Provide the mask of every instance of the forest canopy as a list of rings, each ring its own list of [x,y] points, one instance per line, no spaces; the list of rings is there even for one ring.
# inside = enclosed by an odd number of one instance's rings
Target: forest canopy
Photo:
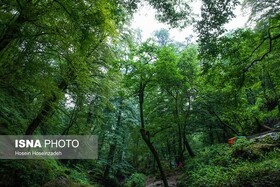
[[[191,0],[43,0],[1,0],[0,8],[0,135],[98,135],[98,160],[0,160],[0,186],[148,186],[150,179],[162,181],[163,186],[173,186],[172,176],[176,176],[175,186],[277,186],[280,181],[279,139],[280,117],[280,65],[279,61],[280,39],[280,2],[265,0],[202,0],[200,17],[196,17],[191,6]],[[183,28],[193,24],[198,40],[194,42],[177,42],[172,39],[168,30],[159,28],[151,37],[143,42],[137,32],[129,27],[136,11],[142,8],[144,2],[156,10],[156,19],[174,28]],[[248,27],[228,31],[225,26],[235,16],[234,11],[239,5],[250,14]],[[238,140],[231,146],[227,145],[228,140],[233,137]],[[265,138],[257,138],[260,132]]]

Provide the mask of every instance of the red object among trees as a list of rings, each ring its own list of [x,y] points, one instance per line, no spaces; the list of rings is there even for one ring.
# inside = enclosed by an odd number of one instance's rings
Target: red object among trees
[[[230,145],[234,144],[234,143],[237,139],[237,137],[233,137],[233,138],[228,139],[228,144]]]

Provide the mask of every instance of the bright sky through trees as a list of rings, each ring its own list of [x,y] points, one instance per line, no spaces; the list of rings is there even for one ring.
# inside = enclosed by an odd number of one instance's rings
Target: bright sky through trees
[[[197,39],[196,36],[193,25],[181,30],[180,29],[170,28],[170,26],[164,23],[161,23],[155,19],[155,12],[156,10],[146,3],[143,3],[142,7],[134,14],[134,17],[131,23],[131,27],[134,29],[138,29],[142,30],[142,34],[143,40],[144,40],[152,36],[154,31],[158,30],[161,28],[169,29],[170,31],[171,38],[177,41],[181,42],[186,41],[186,38],[191,40],[193,42]],[[231,23],[226,24],[226,28],[230,30],[232,29],[245,27],[247,21],[249,16],[246,14],[241,10],[241,6],[238,6],[234,13],[235,13],[236,17],[229,22]],[[199,1],[194,1],[192,4],[192,8],[194,12],[198,17],[200,13],[201,2]]]

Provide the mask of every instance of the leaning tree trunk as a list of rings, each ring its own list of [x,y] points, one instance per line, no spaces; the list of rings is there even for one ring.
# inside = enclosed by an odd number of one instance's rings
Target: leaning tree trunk
[[[215,111],[209,110],[208,111],[209,113],[214,115],[223,126],[229,129],[235,134],[239,136],[241,135],[236,131],[238,130],[236,130],[232,127],[223,121],[218,115]]]
[[[36,129],[37,129],[39,125],[45,121],[50,115],[52,113],[53,109],[52,105],[59,99],[57,97],[54,93],[50,98],[43,103],[42,109],[32,121],[29,125],[25,133],[25,135],[32,135]],[[58,86],[59,89],[63,91],[67,88],[67,85],[65,81],[63,79]]]
[[[191,157],[194,157],[195,155],[190,145],[189,144],[188,139],[187,141],[186,135],[183,136],[184,140],[184,145],[188,152]]]
[[[183,140],[183,145],[184,149],[183,147],[183,152],[184,154],[184,152],[186,148],[188,152],[191,157],[194,157],[195,155],[187,139],[186,134],[187,134],[186,131],[186,123],[183,127],[183,136],[182,134]],[[183,155],[182,153],[182,157]]]
[[[142,138],[145,142],[153,155],[157,163],[158,167],[159,170],[161,175],[164,186],[164,187],[168,187],[167,177],[166,179],[166,177],[160,161],[159,156],[154,146],[150,140],[149,132],[145,130],[144,113],[143,107],[144,101],[144,92],[146,84],[143,84],[142,80],[140,83],[139,92],[139,101],[140,115],[140,119],[141,127],[140,131]]]
[[[155,148],[150,140],[149,135],[148,137],[149,132],[144,129],[140,129],[140,132],[143,139],[149,148],[153,155],[157,163],[158,167],[159,170],[163,181],[164,186],[167,187],[168,187],[168,184],[167,179],[164,172],[163,168],[162,168],[160,160],[157,152]]]

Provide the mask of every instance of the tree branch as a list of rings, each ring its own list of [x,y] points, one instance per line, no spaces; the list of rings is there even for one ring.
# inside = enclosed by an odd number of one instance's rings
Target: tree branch
[[[239,136],[240,135],[234,128],[227,124],[219,117],[215,111],[208,111],[211,113],[215,115],[219,122],[231,130],[237,135]]]
[[[55,2],[61,6],[71,18],[72,15],[71,14],[62,3],[57,0],[54,0],[54,2]]]
[[[270,30],[276,27],[272,27],[268,29],[268,36],[264,38],[261,42],[252,52],[249,57],[246,58],[245,61],[249,60],[253,55],[264,43],[268,38],[269,40],[269,48],[267,52],[263,54],[260,58],[253,60],[248,66],[243,69],[242,74],[241,82],[239,88],[240,89],[241,89],[245,80],[245,74],[255,65],[259,62],[260,62],[272,52],[272,41],[277,39],[280,38],[280,34],[277,35],[273,37],[272,38]]]

